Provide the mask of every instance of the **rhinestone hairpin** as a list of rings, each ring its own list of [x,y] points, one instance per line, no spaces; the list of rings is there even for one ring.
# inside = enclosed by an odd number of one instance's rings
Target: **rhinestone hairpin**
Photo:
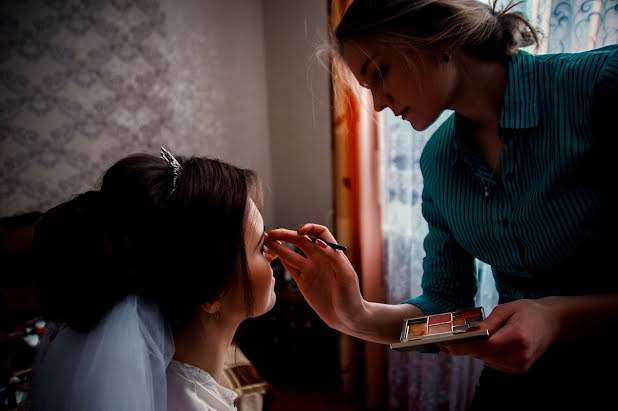
[[[161,147],[160,155],[163,160],[172,168],[173,174],[172,191],[170,192],[170,196],[176,188],[177,184],[177,180],[181,172],[182,168],[180,164],[174,156],[167,150],[163,147]]]

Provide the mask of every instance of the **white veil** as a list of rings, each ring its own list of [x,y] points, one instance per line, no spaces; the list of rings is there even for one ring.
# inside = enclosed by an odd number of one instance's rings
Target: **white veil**
[[[130,295],[113,307],[95,328],[88,333],[79,333],[65,327],[59,331],[47,349],[40,352],[35,364],[31,406],[31,410],[104,411],[122,411],[127,410],[162,411],[167,409],[166,369],[174,353],[173,338],[157,306],[141,297]]]

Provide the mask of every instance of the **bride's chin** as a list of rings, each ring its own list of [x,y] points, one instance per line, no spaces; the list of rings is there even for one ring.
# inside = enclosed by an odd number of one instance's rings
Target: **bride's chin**
[[[274,306],[276,302],[276,295],[273,290],[271,300],[269,304],[267,309],[266,309],[265,313],[270,311]]]
[[[275,303],[276,301],[276,297],[273,290],[270,300],[269,301],[269,302],[263,305],[264,308],[257,310],[253,313],[252,318],[258,317],[267,313],[274,308]]]

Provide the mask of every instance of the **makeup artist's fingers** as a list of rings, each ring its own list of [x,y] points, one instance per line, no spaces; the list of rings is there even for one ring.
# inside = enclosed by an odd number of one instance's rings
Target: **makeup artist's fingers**
[[[300,275],[300,271],[291,266],[287,264],[281,260],[283,266],[286,271],[290,273],[295,281],[297,280]]]
[[[268,238],[265,238],[265,245],[274,253],[279,257],[282,263],[287,265],[293,268],[298,271],[302,268],[306,260],[305,258],[293,250],[283,245],[277,241],[274,241],[270,235]]]
[[[460,356],[467,355],[482,359],[487,356],[503,347],[506,342],[499,331],[509,320],[514,312],[508,307],[500,306],[495,307],[491,314],[476,326],[479,329],[485,329],[489,331],[490,335],[489,339],[481,341],[467,341],[441,344],[449,355]]]
[[[464,355],[476,357],[477,358],[483,354],[485,354],[489,351],[486,343],[486,341],[467,341],[448,343],[443,343],[438,345],[441,347],[441,352],[447,353],[454,356],[464,356]]]
[[[499,305],[495,307],[492,311],[489,316],[479,323],[478,324],[479,329],[487,329],[490,333],[490,335],[493,334],[505,324],[506,324],[515,312],[508,304],[504,305]]]
[[[545,352],[554,340],[551,328],[546,326],[547,322],[546,316],[543,311],[539,311],[539,304],[532,300],[521,300],[497,306],[488,318],[487,328],[493,327],[494,329],[489,338],[475,344],[473,342],[457,344],[453,344],[447,348],[451,355],[470,355],[483,361],[488,365],[499,370],[519,374],[527,372]]]
[[[515,321],[506,324],[494,332],[486,342],[489,347],[487,353],[498,358],[502,358],[503,360],[514,361],[523,366],[529,362],[535,357],[534,352],[536,347],[532,345],[529,333],[522,325]]]
[[[500,332],[496,337],[496,333],[506,324],[513,314],[512,310],[497,305],[488,317],[478,324],[478,329],[485,329],[489,331],[490,335],[489,340],[481,341],[458,342],[444,345],[447,349],[449,354],[457,356],[464,355],[469,355],[477,358],[494,350],[495,346],[501,346],[504,342]]]
[[[298,234],[303,236],[307,235],[311,235],[318,238],[321,238],[332,243],[338,244],[335,238],[332,234],[327,227],[320,225],[311,223],[307,223],[300,227],[297,231]]]
[[[457,342],[458,343],[445,344],[450,355],[469,355],[478,358],[500,349],[507,342],[502,335],[501,330],[507,323],[514,313],[508,306],[498,305],[493,310],[490,315],[477,325],[477,329],[485,329],[489,331],[490,335],[489,339],[481,341]]]
[[[305,236],[297,234],[295,231],[284,229],[273,229],[268,232],[268,237],[273,240],[278,241],[282,241],[293,244],[298,247],[308,256],[312,254],[315,250],[315,246],[311,240]]]
[[[515,367],[508,365],[503,364],[505,363],[490,361],[483,361],[484,365],[485,365],[499,371],[505,372],[511,374],[523,374],[523,372],[519,370]]]
[[[266,244],[266,240],[268,239],[268,236],[265,232],[264,237],[264,248],[265,250],[264,255],[268,262],[270,263],[279,257],[278,256],[278,255],[270,249],[268,247]]]
[[[461,342],[449,344],[444,346],[440,351],[455,356],[470,356],[479,359],[486,365],[497,370],[514,374],[520,374],[524,372],[526,368],[522,367],[523,362],[517,357],[515,357],[516,350],[508,343],[493,343],[487,340],[472,342]]]

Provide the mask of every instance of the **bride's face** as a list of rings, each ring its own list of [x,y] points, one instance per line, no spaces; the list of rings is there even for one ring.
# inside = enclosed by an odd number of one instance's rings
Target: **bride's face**
[[[277,256],[266,258],[264,246],[264,224],[262,216],[252,200],[249,200],[247,206],[247,220],[244,232],[244,242],[248,274],[248,284],[233,284],[223,295],[220,301],[223,317],[233,322],[239,322],[247,318],[248,309],[245,294],[246,286],[251,289],[253,296],[253,303],[251,307],[251,316],[255,317],[264,314],[274,307],[276,299],[274,291],[275,282],[272,269],[269,262]]]
[[[264,224],[262,216],[252,200],[249,200],[248,209],[247,222],[244,236],[246,256],[248,267],[250,283],[254,299],[253,312],[253,316],[258,316],[264,314],[274,307],[276,297],[274,291],[275,281],[269,259],[265,256],[264,241]]]

